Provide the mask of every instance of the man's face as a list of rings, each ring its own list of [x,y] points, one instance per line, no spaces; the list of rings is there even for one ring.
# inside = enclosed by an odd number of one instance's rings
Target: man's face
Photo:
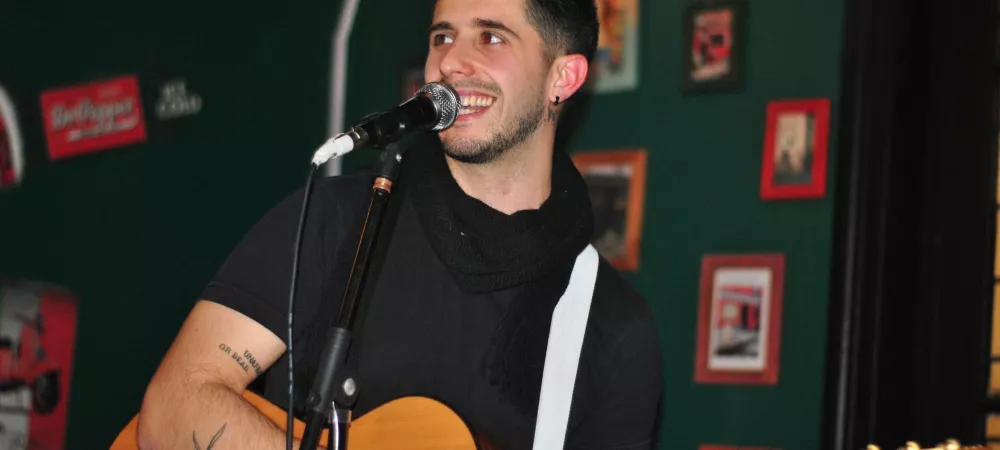
[[[426,82],[441,81],[452,85],[462,98],[462,112],[453,126],[439,133],[446,154],[459,161],[475,163],[485,163],[495,160],[508,149],[523,142],[536,131],[541,122],[546,105],[545,82],[549,68],[543,55],[543,41],[527,19],[524,0],[438,0],[429,36],[430,47],[425,67]]]

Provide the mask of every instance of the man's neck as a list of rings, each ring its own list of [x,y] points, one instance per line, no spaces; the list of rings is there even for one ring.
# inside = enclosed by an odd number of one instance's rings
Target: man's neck
[[[552,145],[525,142],[525,145],[510,149],[498,160],[485,164],[474,164],[458,162],[450,157],[446,158],[451,172],[457,183],[466,194],[479,200],[491,207],[508,215],[523,210],[538,209],[548,197],[551,189]]]

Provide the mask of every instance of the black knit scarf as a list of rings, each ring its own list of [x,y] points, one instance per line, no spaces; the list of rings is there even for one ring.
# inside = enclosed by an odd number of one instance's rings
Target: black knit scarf
[[[517,294],[497,326],[482,362],[482,374],[520,413],[532,416],[536,413],[549,329],[553,310],[567,286],[577,255],[588,245],[593,229],[593,217],[586,184],[567,155],[560,151],[554,151],[551,194],[539,209],[522,211],[507,215],[466,194],[453,178],[439,144],[410,149],[404,162],[408,185],[421,223],[433,249],[450,270],[461,289],[472,294],[516,288]]]

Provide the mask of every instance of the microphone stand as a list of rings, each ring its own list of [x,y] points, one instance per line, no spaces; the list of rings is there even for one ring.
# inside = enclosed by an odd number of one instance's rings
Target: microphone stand
[[[305,430],[300,446],[300,450],[315,450],[326,424],[330,422],[330,434],[327,448],[331,450],[343,450],[347,448],[348,431],[351,420],[351,409],[357,398],[358,386],[356,375],[347,365],[347,354],[352,341],[352,332],[361,294],[374,245],[390,195],[392,184],[397,179],[402,159],[402,151],[400,145],[390,144],[380,153],[371,193],[370,202],[336,323],[331,330],[320,360],[306,404]]]

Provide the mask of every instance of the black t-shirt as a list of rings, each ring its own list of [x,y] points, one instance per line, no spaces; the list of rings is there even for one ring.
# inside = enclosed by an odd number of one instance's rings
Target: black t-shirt
[[[405,190],[390,203],[397,208],[387,215],[386,230],[380,237],[378,278],[365,300],[367,312],[361,324],[361,350],[357,365],[360,394],[353,411],[355,419],[397,397],[416,395],[431,397],[448,405],[472,427],[506,449],[531,449],[535,415],[523,414],[506,402],[477,370],[491,333],[519,288],[481,294],[463,293],[429,244]],[[648,305],[602,257],[576,380],[565,449],[642,449],[652,447],[661,388],[661,357],[658,333]],[[296,410],[301,406],[324,341],[325,331],[335,322],[343,293],[343,280],[355,254],[359,225],[368,206],[372,178],[369,174],[325,178],[315,184],[303,240],[294,322]],[[236,247],[204,292],[202,297],[240,311],[287,341],[288,292],[296,230],[302,199],[301,189],[266,214]],[[287,407],[287,353],[249,388],[279,406]]]

